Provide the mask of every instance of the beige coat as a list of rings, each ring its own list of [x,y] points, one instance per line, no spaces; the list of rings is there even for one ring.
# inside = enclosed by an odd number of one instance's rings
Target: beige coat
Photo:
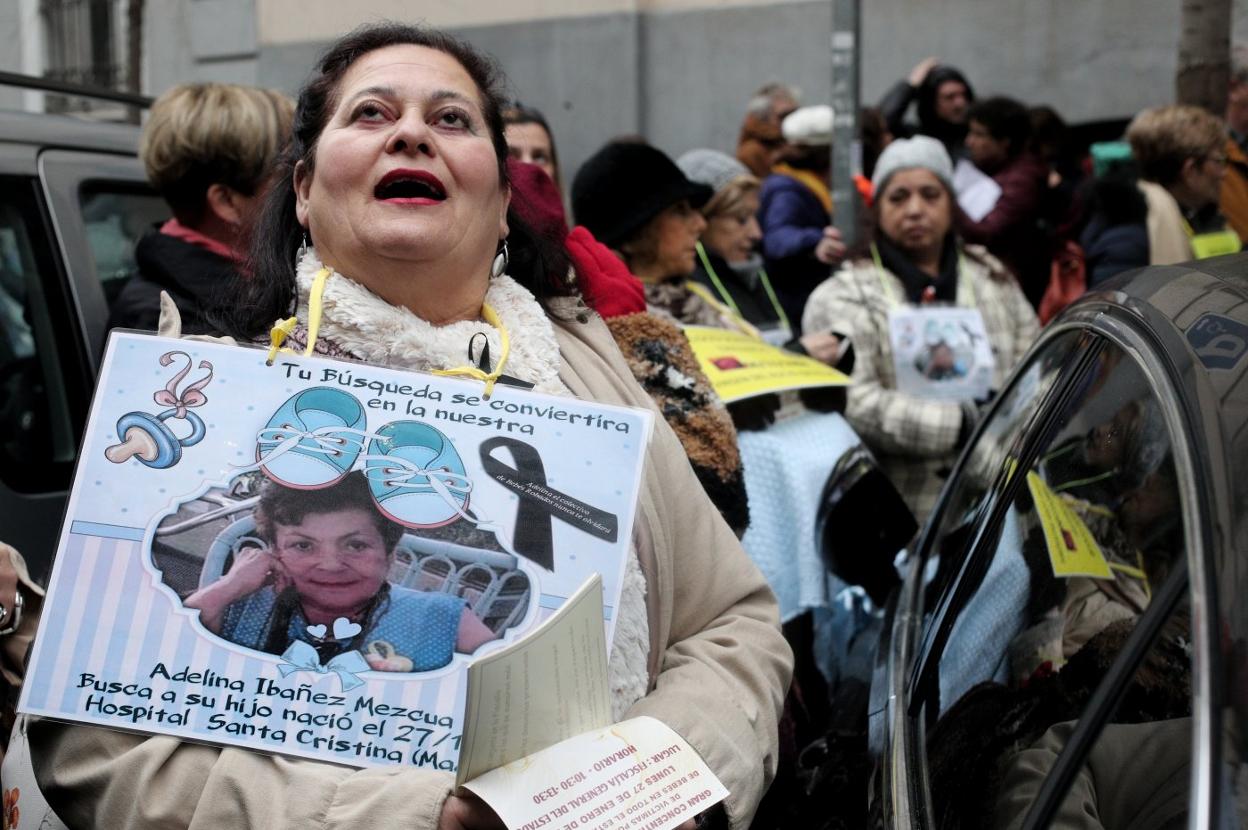
[[[1172,195],[1161,185],[1140,179],[1138,186],[1145,198],[1147,209],[1146,225],[1150,250],[1150,265],[1168,265],[1195,259],[1181,209]]]
[[[655,419],[634,533],[639,561],[646,578],[650,636],[650,692],[626,714],[653,716],[667,723],[695,747],[731,792],[725,806],[733,828],[746,828],[776,769],[777,725],[792,669],[792,654],[780,631],[775,597],[699,485],[677,439],[661,417]],[[96,828],[298,829],[434,828],[454,779],[447,773],[415,768],[353,769],[331,764],[186,742],[165,736],[147,737],[90,727],[32,720],[29,731],[37,777],[46,797],[71,827]],[[605,403],[649,407],[652,401],[636,383],[601,319],[593,316],[587,324],[554,320],[562,361],[561,379],[576,396]]]

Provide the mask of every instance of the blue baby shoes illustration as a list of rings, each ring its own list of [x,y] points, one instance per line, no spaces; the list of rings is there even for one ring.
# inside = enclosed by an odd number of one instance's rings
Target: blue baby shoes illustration
[[[273,480],[292,488],[309,489],[335,484],[353,468],[367,438],[365,411],[357,399],[348,393],[329,387],[314,387],[295,394],[277,409],[257,438],[257,464]]]
[[[159,360],[161,366],[168,366],[177,358],[184,358],[188,362],[164,387],[153,395],[153,401],[169,408],[155,415],[138,411],[127,413],[118,420],[116,432],[120,442],[106,449],[104,455],[111,463],[120,464],[134,458],[147,467],[166,470],[181,461],[183,448],[195,445],[205,437],[206,430],[203,420],[189,409],[207,404],[207,396],[201,391],[212,381],[213,369],[211,362],[201,360],[197,366],[208,371],[206,376],[193,382],[179,393],[178,386],[191,370],[194,361],[186,352],[172,351],[162,355]],[[172,430],[171,422],[183,420],[191,427],[188,435],[180,437]]]
[[[399,421],[390,423],[378,430],[370,442],[364,459],[364,467],[373,497],[379,509],[391,519],[410,528],[427,528],[445,525],[465,515],[471,487],[462,459],[448,437],[432,426],[417,421]]]

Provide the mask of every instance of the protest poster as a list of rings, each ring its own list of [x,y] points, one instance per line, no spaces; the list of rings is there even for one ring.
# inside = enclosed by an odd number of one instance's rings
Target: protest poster
[[[851,381],[847,375],[815,359],[786,350],[738,331],[700,326],[688,326],[683,329],[701,368],[722,400],[728,403],[760,395],[807,388],[848,385]]]
[[[613,631],[652,416],[647,412],[498,386],[487,400],[479,383],[312,357],[282,355],[270,366],[263,350],[115,332],[109,340],[80,455],[41,624],[19,707],[29,714],[363,766],[401,764],[456,771],[469,663],[516,641],[538,626],[595,573],[602,578],[607,643]],[[355,604],[360,615],[333,617],[332,610]]]
[[[995,371],[995,359],[982,316],[978,309],[944,305],[906,306],[894,307],[889,313],[889,333],[896,387],[899,391],[919,397],[946,400],[984,400],[989,394]]]

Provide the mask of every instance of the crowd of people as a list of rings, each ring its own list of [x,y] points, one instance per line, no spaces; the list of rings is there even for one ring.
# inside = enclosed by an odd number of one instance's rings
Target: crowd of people
[[[1046,321],[1074,297],[1133,267],[1184,261],[1239,250],[1248,235],[1248,64],[1236,68],[1224,120],[1197,107],[1159,106],[1137,114],[1120,141],[1082,148],[1056,111],[999,96],[979,99],[965,73],[929,57],[859,116],[863,168],[855,183],[865,219],[852,233],[838,230],[830,185],[834,112],[780,83],[765,84],[749,99],[734,155],[711,148],[658,148],[636,135],[609,140],[576,171],[561,170],[554,131],[540,110],[503,98],[499,68],[470,45],[434,30],[388,24],[359,29],[330,48],[295,102],[271,91],[219,84],[181,84],[156,101],[143,132],[140,156],[173,216],[138,243],[138,273],[112,307],[112,326],[263,340],[278,318],[308,319],[314,279],[328,268],[318,333],[297,326],[288,339],[328,356],[426,372],[454,365],[450,349],[478,334],[544,346],[513,351],[506,371],[542,391],[658,410],[663,419],[650,447],[622,611],[645,636],[616,646],[610,668],[615,715],[653,714],[687,737],[732,793],[696,825],[749,827],[774,776],[791,774],[803,722],[817,732],[829,674],[811,650],[809,600],[787,601],[770,569],[808,543],[837,460],[862,445],[919,524],[928,516],[957,454]],[[481,801],[451,794],[447,776],[421,768],[379,773],[36,720],[27,728],[41,789],[64,818],[83,826],[380,826],[381,820],[428,828],[501,827]],[[724,328],[844,371],[849,387],[778,392],[724,405],[697,365],[683,326]],[[242,604],[275,595],[258,552],[195,601],[211,631],[241,626]],[[440,211],[399,211],[386,204],[389,170],[432,170],[421,191]],[[2,612],[25,589],[29,614],[39,595],[12,554],[22,588],[0,581]],[[444,651],[449,654],[469,615],[455,604]],[[377,537],[378,563],[394,542]]]

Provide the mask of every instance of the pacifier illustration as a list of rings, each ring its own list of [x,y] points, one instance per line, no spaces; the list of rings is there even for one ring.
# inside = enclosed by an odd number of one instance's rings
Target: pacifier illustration
[[[181,461],[182,449],[199,443],[205,437],[206,429],[203,420],[189,409],[204,405],[208,399],[201,390],[210,383],[213,376],[213,368],[210,362],[201,359],[197,367],[209,371],[206,376],[195,381],[178,393],[177,387],[191,370],[194,360],[182,351],[171,351],[162,355],[159,361],[162,366],[170,366],[176,357],[186,358],[187,364],[165,386],[153,395],[154,402],[170,408],[157,414],[135,411],[125,414],[118,420],[116,432],[121,442],[105,449],[104,456],[112,463],[121,464],[133,458],[150,468],[167,469]],[[172,429],[171,422],[186,421],[190,434],[181,437]]]

